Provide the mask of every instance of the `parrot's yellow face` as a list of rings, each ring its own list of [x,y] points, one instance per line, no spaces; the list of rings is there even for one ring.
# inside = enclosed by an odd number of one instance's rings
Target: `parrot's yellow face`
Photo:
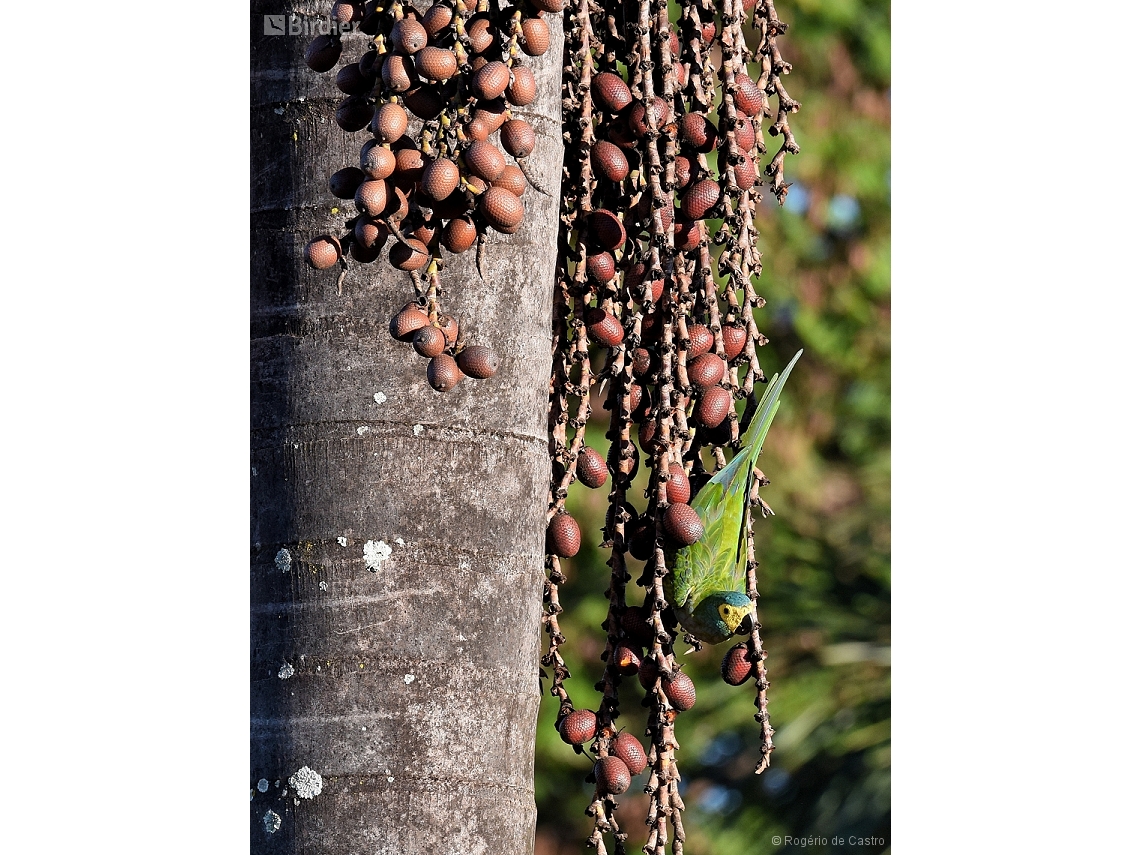
[[[750,614],[751,604],[735,606],[726,602],[719,605],[718,612],[720,617],[732,633],[735,633],[746,615]]]

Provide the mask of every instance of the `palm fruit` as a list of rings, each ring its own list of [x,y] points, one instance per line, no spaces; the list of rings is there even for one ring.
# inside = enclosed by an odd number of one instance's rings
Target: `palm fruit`
[[[342,43],[339,38],[329,35],[318,35],[310,44],[306,50],[305,61],[309,68],[318,73],[325,73],[335,66],[339,59],[342,51]]]
[[[666,489],[667,501],[671,503],[688,503],[690,496],[690,486],[684,469],[680,464],[670,463],[668,470],[668,479],[666,483]]]
[[[435,201],[441,201],[445,199],[458,187],[460,178],[459,169],[453,161],[442,157],[431,160],[425,167],[421,179],[421,185],[425,192]]]
[[[363,171],[356,167],[346,167],[333,173],[329,180],[328,187],[333,196],[340,199],[352,199],[360,185],[366,177]]]
[[[445,248],[454,253],[460,253],[465,251],[473,245],[477,237],[477,230],[469,218],[460,217],[450,220],[445,227],[441,236],[441,242]]]
[[[589,488],[593,489],[603,486],[608,476],[608,470],[603,456],[596,450],[588,446],[583,446],[579,452],[576,464],[576,473],[579,481]]]
[[[415,59],[415,68],[420,77],[435,82],[442,82],[451,78],[457,73],[458,67],[455,53],[445,48],[430,46],[424,48],[417,53]]]
[[[597,344],[607,347],[614,347],[624,339],[624,332],[620,319],[600,308],[594,308],[587,311],[584,318],[589,338]]]
[[[559,513],[552,517],[548,525],[546,540],[546,551],[563,558],[571,558],[579,551],[581,543],[581,533],[578,525],[572,516],[566,513]]]
[[[505,93],[507,100],[515,106],[526,106],[532,103],[537,93],[537,86],[533,72],[525,66],[517,65],[512,70],[512,80]]]
[[[728,360],[734,360],[743,350],[747,340],[747,332],[742,326],[734,325],[726,325],[722,330],[722,338],[724,345],[725,355]]]
[[[730,685],[737,686],[743,684],[752,674],[752,664],[749,653],[747,642],[741,642],[728,650],[721,663],[721,671],[722,679]]]
[[[427,45],[428,36],[426,29],[420,22],[408,17],[403,17],[394,23],[391,30],[390,40],[396,50],[408,55],[415,54]]]
[[[724,379],[727,369],[725,362],[713,353],[707,353],[688,363],[687,368],[688,380],[699,388],[705,389],[715,386]]]
[[[338,126],[349,132],[359,131],[367,127],[372,117],[372,108],[366,99],[360,96],[349,96],[339,103],[334,115],[334,119]]]
[[[417,270],[427,264],[430,258],[426,246],[420,241],[414,238],[407,238],[407,243],[396,241],[389,252],[389,259],[392,265],[398,269],[405,271]]]
[[[499,366],[498,357],[492,349],[481,345],[469,345],[457,355],[456,360],[460,369],[465,375],[478,379],[486,379],[494,375]]]
[[[525,176],[521,169],[517,166],[513,164],[507,164],[499,176],[491,182],[492,187],[500,187],[509,190],[517,196],[521,198],[525,192],[527,184]]]
[[[504,62],[496,60],[481,67],[473,76],[470,83],[472,90],[478,98],[485,100],[492,100],[497,98],[505,92],[510,83],[510,69]]]
[[[733,397],[731,392],[719,386],[714,386],[704,391],[694,413],[695,419],[699,424],[709,428],[715,428],[721,425],[732,409]]]
[[[427,378],[430,386],[437,391],[443,392],[452,389],[462,379],[462,375],[453,357],[445,353],[440,353],[429,361],[427,369]]]
[[[564,719],[559,728],[560,737],[567,743],[573,745],[581,745],[593,738],[596,732],[597,722],[596,715],[593,711],[582,709],[571,711]]]
[[[342,256],[342,249],[339,241],[331,235],[322,235],[308,242],[304,250],[305,261],[313,268],[319,270],[327,269],[335,265]]]
[[[691,186],[682,198],[681,207],[682,216],[689,220],[703,219],[719,200],[720,190],[718,184],[710,179],[702,179]]]
[[[541,18],[526,18],[521,23],[523,41],[522,50],[529,56],[540,56],[546,53],[550,45],[551,37],[548,25]]]
[[[464,161],[470,171],[478,177],[490,182],[499,177],[506,165],[504,156],[494,145],[486,141],[475,141],[464,152]]]
[[[372,179],[386,179],[394,172],[396,163],[395,154],[391,149],[380,144],[374,140],[370,140],[361,148],[360,165],[363,172]]]
[[[672,679],[662,681],[664,692],[673,707],[679,711],[685,711],[692,708],[695,703],[696,697],[695,687],[692,680],[680,670],[675,670]]]
[[[715,344],[715,338],[707,326],[700,324],[694,324],[687,327],[689,342],[687,350],[687,359],[691,360],[711,351]]]
[[[412,302],[407,304],[391,318],[389,329],[392,336],[401,342],[410,342],[417,331],[429,323],[428,314],[416,303]]]
[[[434,326],[426,325],[417,330],[412,339],[413,348],[422,356],[432,358],[442,353],[446,346],[446,342],[442,332]]]
[[[623,731],[614,738],[611,747],[611,754],[624,762],[632,775],[640,774],[648,764],[647,756],[639,740],[630,733]]]
[[[596,171],[611,181],[620,182],[629,174],[629,163],[624,153],[617,145],[605,140],[599,140],[592,145],[591,152],[591,163]]]
[[[737,111],[743,114],[749,118],[753,118],[761,113],[765,104],[765,98],[763,93],[749,75],[743,72],[738,72],[735,77],[737,89],[734,100]]]
[[[487,221],[495,230],[506,233],[510,233],[520,225],[525,215],[524,207],[519,197],[507,189],[492,186],[479,197],[479,211]]]
[[[673,541],[682,546],[689,546],[698,541],[704,532],[704,527],[696,511],[688,504],[681,502],[676,502],[669,505],[663,514],[662,521],[665,532]]]
[[[623,793],[628,789],[631,783],[630,769],[621,758],[614,756],[608,756],[598,760],[594,766],[594,775],[600,789],[604,792],[616,795]]]
[[[641,657],[637,650],[626,644],[619,644],[614,652],[614,664],[618,672],[625,676],[631,676],[637,673],[640,665]]]
[[[625,109],[632,101],[632,95],[629,87],[621,77],[614,73],[606,71],[594,76],[591,83],[591,89],[594,100],[610,112],[618,113]]]

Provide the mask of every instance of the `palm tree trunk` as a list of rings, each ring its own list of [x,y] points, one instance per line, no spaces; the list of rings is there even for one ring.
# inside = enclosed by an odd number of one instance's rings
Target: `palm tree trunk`
[[[485,255],[486,282],[475,271],[474,251],[452,259],[444,273],[443,309],[461,320],[468,341],[489,345],[500,354],[500,371],[487,381],[465,380],[449,393],[436,393],[426,383],[426,361],[388,335],[388,318],[413,296],[410,278],[380,262],[353,266],[338,294],[336,270],[313,272],[300,259],[306,240],[323,232],[341,233],[353,204],[332,199],[326,183],[331,172],[356,162],[367,133],[346,134],[331,120],[338,100],[332,73],[316,76],[302,62],[308,37],[263,36],[262,15],[282,12],[280,4],[255,0],[252,40],[251,501],[251,851],[261,853],[530,853],[534,836],[533,747],[539,692],[537,676],[548,464],[546,429],[550,317],[557,228],[556,200],[529,189],[525,224],[515,236],[492,234]],[[550,15],[555,48],[530,63],[539,82],[539,99],[518,114],[531,120],[539,136],[530,171],[549,189],[558,187],[561,156],[559,20]],[[360,56],[366,36],[346,36],[344,58]]]

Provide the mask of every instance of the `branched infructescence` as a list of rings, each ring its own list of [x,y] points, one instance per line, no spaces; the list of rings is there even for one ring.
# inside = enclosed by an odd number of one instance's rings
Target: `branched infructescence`
[[[565,511],[565,497],[574,479],[593,489],[612,480],[602,546],[610,550],[609,606],[598,710],[574,709],[564,690],[556,619],[547,618],[552,643],[544,663],[556,669],[551,691],[561,699],[557,727],[578,752],[591,742],[595,791],[587,812],[595,822],[587,847],[603,854],[609,834],[616,852],[624,852],[627,838],[614,817],[615,800],[643,768],[649,767],[646,855],[681,855],[685,838],[677,761],[676,716],[695,704],[695,688],[673,654],[679,629],[665,590],[672,552],[699,539],[701,523],[688,503],[737,448],[757,406],[756,384],[766,382],[757,353],[768,341],[757,327],[753,311],[765,304],[753,287],[762,267],[754,220],[760,199],[760,160],[767,152],[757,126],[767,116],[784,144],[764,169],[778,202],[787,194],[783,158],[797,149],[787,118],[798,109],[779,80],[789,69],[774,41],[785,29],[769,0],[681,0],[679,21],[671,22],[667,0],[625,0],[619,4],[569,0],[566,10],[563,88],[565,158],[563,171],[559,271],[555,305],[550,413],[552,470],[548,538],[551,603],[556,604],[559,560],[575,554],[581,531]],[[755,621],[746,640],[729,649],[721,673],[732,686],[755,679],[761,738],[759,772],[768,766],[773,734],[767,711],[765,654]],[[635,673],[646,692],[648,751],[631,733],[619,730],[617,685]],[[611,414],[605,456],[583,443],[594,379]],[[758,600],[755,542],[749,513],[744,532],[747,597]],[[638,445],[650,476],[643,512],[630,503],[630,487],[640,465]],[[644,591],[643,603],[627,604],[628,560],[645,562],[637,583]],[[770,513],[756,491],[768,481],[756,469],[748,504]],[[604,352],[604,365],[592,377],[587,343]],[[744,30],[747,22],[760,34],[756,51],[749,50]],[[579,403],[571,419],[570,398]]]
[[[315,72],[330,72],[342,58],[341,29],[355,27],[373,38],[362,56],[341,66],[335,84],[346,96],[336,109],[335,120],[344,131],[372,133],[361,149],[359,166],[348,165],[334,173],[328,185],[334,197],[354,201],[359,215],[345,223],[345,234],[314,237],[304,248],[305,261],[319,271],[341,265],[338,293],[350,258],[364,265],[378,260],[392,237],[386,260],[396,269],[428,275],[429,287],[414,286],[417,298],[395,314],[390,333],[428,359],[428,383],[439,392],[451,390],[464,376],[485,380],[498,370],[498,357],[492,349],[458,340],[456,321],[438,311],[443,290],[441,276],[449,257],[477,246],[479,272],[487,229],[511,235],[520,228],[525,214],[523,198],[529,182],[527,160],[535,146],[535,132],[526,120],[512,116],[511,108],[530,105],[537,95],[534,73],[521,62],[522,55],[540,56],[550,48],[550,32],[542,12],[561,12],[563,0],[440,0],[425,10],[393,0],[335,0],[330,14],[338,29],[315,38],[306,52],[306,62]]]

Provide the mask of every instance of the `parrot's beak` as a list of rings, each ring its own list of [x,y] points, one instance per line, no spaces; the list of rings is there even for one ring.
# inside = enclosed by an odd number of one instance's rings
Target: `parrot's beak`
[[[747,635],[751,633],[755,620],[752,612],[744,615],[736,631],[736,634]]]

